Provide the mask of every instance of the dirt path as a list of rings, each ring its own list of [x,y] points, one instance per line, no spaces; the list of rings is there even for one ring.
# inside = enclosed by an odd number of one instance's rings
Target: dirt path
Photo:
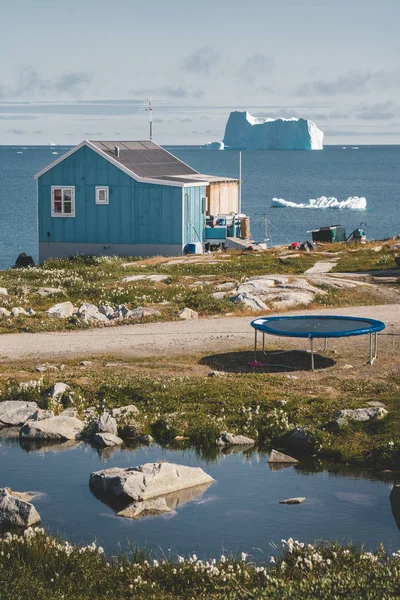
[[[16,360],[25,358],[44,359],[56,359],[72,357],[87,357],[97,355],[131,356],[136,357],[158,355],[184,355],[185,353],[220,352],[251,346],[254,336],[250,323],[254,317],[237,317],[233,318],[213,318],[189,321],[129,325],[125,326],[61,333],[8,334],[0,337],[0,360]],[[399,351],[400,317],[400,304],[388,304],[379,306],[327,309],[319,311],[293,311],[288,314],[322,314],[360,316],[382,319],[386,324],[386,329],[381,337],[380,346],[387,344]],[[307,344],[306,340],[270,338],[267,343],[279,344],[285,347],[306,348]],[[345,348],[367,348],[367,339],[355,337],[338,341]]]

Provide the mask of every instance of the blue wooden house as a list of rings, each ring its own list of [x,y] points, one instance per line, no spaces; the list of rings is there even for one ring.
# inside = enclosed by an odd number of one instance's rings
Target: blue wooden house
[[[220,218],[229,218],[225,223],[225,239],[231,223],[230,236],[236,236],[239,230],[235,225],[235,214],[239,212],[239,180],[222,177],[208,176],[199,173],[153,142],[149,141],[91,141],[85,140],[37,174],[39,249],[40,261],[53,257],[60,257],[78,254],[133,256],[178,255],[188,250],[204,248],[213,238],[214,225],[224,223]],[[215,235],[223,238],[224,234],[216,230]]]

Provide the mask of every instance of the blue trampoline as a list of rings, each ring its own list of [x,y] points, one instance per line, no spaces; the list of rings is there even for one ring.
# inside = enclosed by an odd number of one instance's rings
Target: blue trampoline
[[[310,339],[311,367],[314,372],[314,339],[324,338],[324,352],[327,348],[327,339],[370,334],[370,350],[369,365],[373,364],[377,355],[377,333],[385,328],[385,324],[381,321],[373,319],[343,316],[323,316],[311,315],[309,316],[284,316],[259,318],[251,322],[251,326],[255,329],[254,360],[253,366],[263,366],[257,359],[257,333],[262,332],[262,351],[265,356],[265,334],[280,336],[300,338],[306,338]]]

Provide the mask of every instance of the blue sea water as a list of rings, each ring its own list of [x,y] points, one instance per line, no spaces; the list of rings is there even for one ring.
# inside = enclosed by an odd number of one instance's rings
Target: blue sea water
[[[242,211],[250,215],[252,236],[255,240],[263,241],[265,237],[264,214],[267,214],[269,245],[302,241],[309,237],[308,230],[328,225],[342,224],[349,233],[362,222],[368,239],[380,239],[400,233],[400,146],[360,146],[356,149],[351,147],[328,146],[322,151],[243,151],[242,156]],[[0,206],[1,210],[0,229],[0,270],[11,266],[20,252],[27,252],[37,260],[38,252],[36,212],[36,184],[33,175],[67,151],[68,147],[22,147],[0,146]],[[166,148],[199,171],[207,174],[239,177],[239,153],[235,151],[204,150],[197,147],[182,146]],[[273,196],[300,203],[321,196],[333,196],[343,201],[350,196],[364,196],[367,200],[367,209],[363,211],[344,209],[324,209],[270,208]]]

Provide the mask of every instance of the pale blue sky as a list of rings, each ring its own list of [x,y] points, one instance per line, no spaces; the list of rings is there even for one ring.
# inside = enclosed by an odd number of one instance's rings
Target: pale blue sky
[[[134,0],[0,0],[0,143],[23,144],[55,142],[73,144],[85,138],[109,138],[141,139],[149,137],[144,97],[151,94],[154,105],[154,139],[163,144],[199,144],[222,139],[225,125],[230,110],[247,108],[252,114],[276,117],[301,116],[312,119],[326,134],[325,143],[355,144],[400,143],[400,75],[399,44],[400,0],[204,0],[194,3],[189,0],[155,0],[144,2]]]

